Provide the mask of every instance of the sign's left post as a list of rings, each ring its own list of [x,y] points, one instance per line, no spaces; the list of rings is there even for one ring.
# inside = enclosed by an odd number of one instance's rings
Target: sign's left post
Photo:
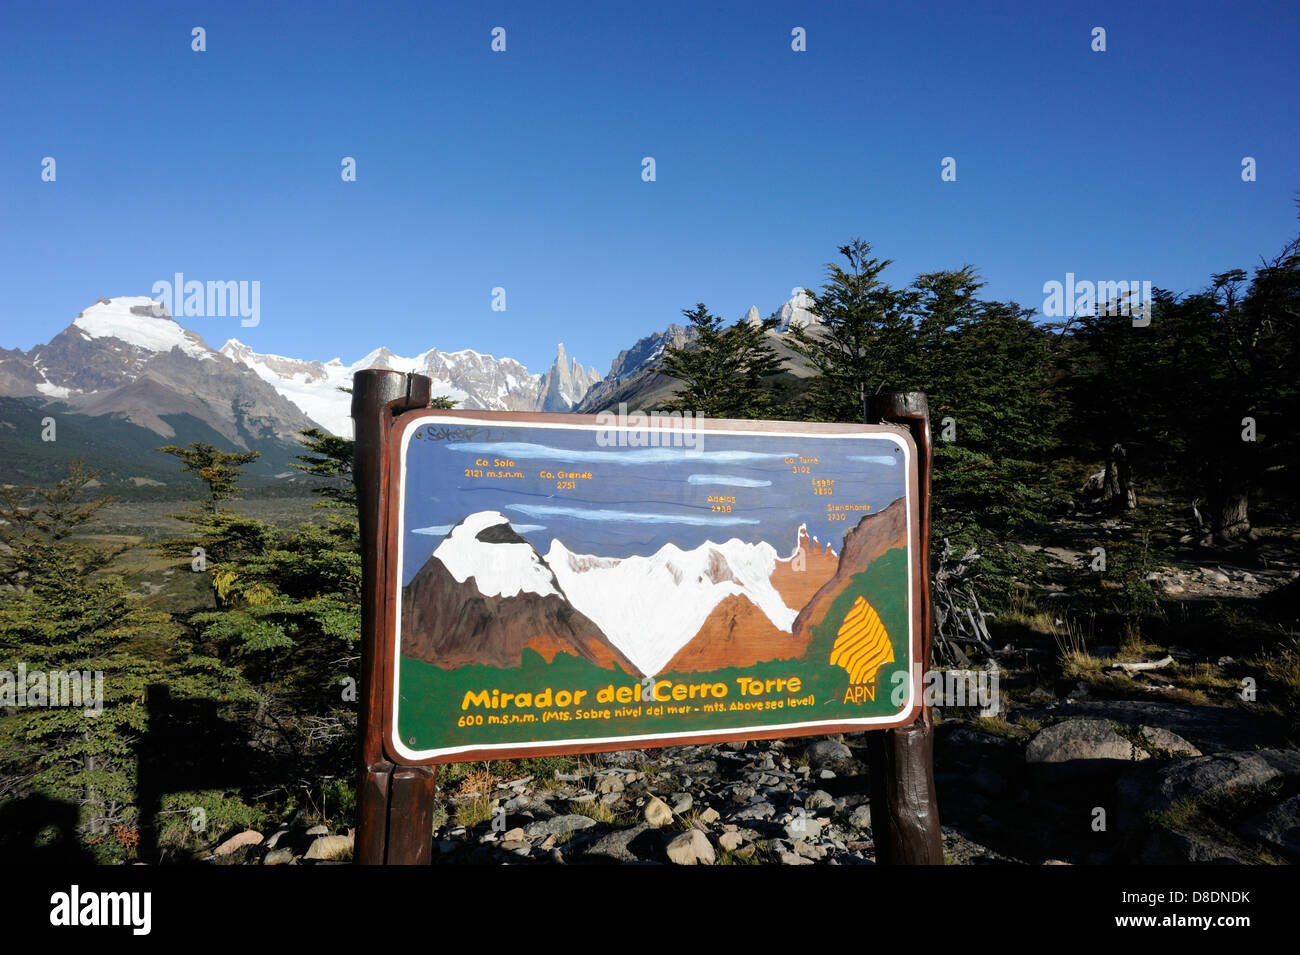
[[[425,376],[379,369],[360,371],[354,375],[351,410],[355,433],[353,480],[356,489],[362,560],[361,617],[361,684],[359,720],[360,756],[354,861],[361,865],[430,864],[435,771],[429,767],[400,766],[387,759],[382,742],[384,711],[383,661],[395,638],[385,603],[388,499],[397,476],[390,473],[388,441],[396,417],[407,411],[427,408],[431,401],[431,380]]]

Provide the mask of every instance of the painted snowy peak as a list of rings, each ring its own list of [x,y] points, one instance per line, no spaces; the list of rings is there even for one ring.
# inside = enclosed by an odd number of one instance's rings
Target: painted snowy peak
[[[649,557],[606,558],[572,553],[558,540],[553,540],[545,558],[572,604],[599,626],[609,640],[646,674],[658,674],[703,627],[716,607],[729,597],[745,597],[776,629],[789,634],[799,609],[788,607],[772,581],[779,565],[794,558],[779,558],[776,550],[765,542],[750,544],[734,538],[723,543],[706,542],[687,552],[670,543]]]
[[[608,640],[597,625],[569,603],[543,559],[510,525],[499,511],[475,512],[453,528],[402,591],[402,654],[447,670],[469,665],[516,667],[523,665],[527,651],[541,655],[549,664],[560,653],[640,678],[640,670]]]
[[[202,360],[211,360],[216,355],[195,332],[185,329],[172,319],[161,304],[148,297],[132,297],[102,298],[79,314],[72,326],[90,339],[113,339],[148,352],[165,353],[177,348],[191,357]]]
[[[521,593],[562,596],[554,573],[541,559],[533,547],[517,535],[504,515],[497,511],[483,511],[471,515],[454,527],[431,556],[443,564],[456,581],[462,584],[472,577],[480,595],[494,597],[512,597]]]

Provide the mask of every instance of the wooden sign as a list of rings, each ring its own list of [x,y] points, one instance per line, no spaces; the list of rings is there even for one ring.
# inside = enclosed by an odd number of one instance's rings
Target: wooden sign
[[[424,410],[395,418],[389,438],[385,593],[384,748],[393,762],[406,765],[890,728],[914,722],[921,708],[917,678],[923,656],[921,547],[916,448],[907,430],[896,426],[704,420],[667,416],[566,415]]]

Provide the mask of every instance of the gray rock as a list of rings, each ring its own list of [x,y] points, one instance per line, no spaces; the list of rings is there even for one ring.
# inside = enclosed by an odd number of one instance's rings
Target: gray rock
[[[745,839],[739,832],[732,831],[722,833],[718,839],[719,846],[723,849],[730,852],[735,852],[744,843]]]
[[[720,813],[711,807],[707,807],[697,815],[698,821],[706,825],[712,824],[716,822],[720,819]]]
[[[309,860],[335,860],[351,858],[353,850],[353,840],[350,836],[332,835],[325,835],[315,838],[304,857]]]
[[[1071,719],[1048,727],[1035,734],[1026,748],[1026,762],[1041,775],[1057,779],[1082,775],[1122,767],[1123,763],[1145,758],[1147,754],[1136,749],[1131,742],[1118,735],[1108,721],[1088,719]]]
[[[226,840],[213,850],[213,854],[219,857],[224,857],[244,848],[261,844],[264,838],[260,832],[249,829],[241,832]]]
[[[821,810],[833,809],[835,805],[834,797],[822,790],[816,790],[807,796],[804,801],[804,808],[810,812]]]
[[[808,841],[799,841],[794,844],[793,849],[795,853],[805,858],[812,860],[820,860],[825,858],[827,854],[827,850],[820,846]]]
[[[330,831],[328,827],[324,825],[317,825],[310,828],[306,831],[306,835],[311,837],[330,835]]]
[[[587,849],[585,855],[599,859],[608,859],[620,862],[633,863],[641,861],[630,847],[634,840],[653,829],[646,823],[641,823],[633,827],[609,833],[598,840]]]
[[[1192,863],[1227,864],[1241,864],[1245,861],[1227,847],[1213,842],[1204,837],[1177,832],[1161,827],[1151,833],[1142,849],[1140,860],[1143,864],[1158,865],[1174,865]]]
[[[669,806],[656,796],[651,796],[643,810],[643,817],[648,824],[657,828],[669,825],[673,819],[673,811]]]
[[[296,864],[295,856],[291,848],[286,847],[270,850],[263,859],[263,865],[283,865]]]
[[[597,825],[596,821],[588,816],[577,814],[566,814],[532,822],[524,830],[526,835],[531,839],[560,838]]]
[[[1229,752],[1175,761],[1162,769],[1158,775],[1148,805],[1150,811],[1161,812],[1183,799],[1199,799],[1247,787],[1261,787],[1276,782],[1300,779],[1300,750],[1261,750],[1249,752]]]
[[[1166,751],[1175,756],[1189,756],[1194,757],[1202,755],[1201,751],[1192,744],[1177,734],[1162,728],[1143,725],[1139,727],[1140,734],[1153,748]]]
[[[272,834],[263,844],[263,847],[268,850],[272,850],[278,847],[281,841],[287,839],[290,834],[290,829],[281,829]]]
[[[813,861],[802,856],[792,851],[785,851],[780,853],[779,857],[782,864],[787,865],[814,865]]]
[[[1280,803],[1256,815],[1243,826],[1242,832],[1266,843],[1273,848],[1294,859],[1300,859],[1300,795],[1294,795]]]
[[[853,757],[851,750],[845,744],[829,739],[818,740],[807,747],[806,754],[810,763],[815,769],[836,768],[852,761]]]
[[[836,778],[836,772],[825,768],[818,771],[818,778],[823,780]]]
[[[871,825],[871,813],[869,804],[863,804],[855,808],[851,813],[848,820],[849,825],[857,829],[868,829]]]
[[[599,757],[606,766],[624,766],[647,762],[646,752],[639,750],[623,750],[601,754]]]
[[[1065,714],[1075,717],[1109,720],[1123,725],[1134,726],[1144,725],[1167,729],[1193,743],[1206,754],[1222,751],[1247,750],[1271,738],[1280,738],[1285,735],[1281,719],[1275,715],[1249,711],[1240,708],[1140,701],[1100,700],[1046,708],[1032,708],[1020,711],[1021,716],[1040,720]]]
[[[810,816],[795,816],[784,828],[785,834],[793,843],[802,840],[814,840],[820,837],[822,824],[817,818]]]
[[[754,787],[746,785],[737,785],[732,788],[731,793],[731,798],[734,802],[741,803],[746,803],[756,795],[756,791]]]
[[[775,808],[770,802],[760,801],[746,806],[732,814],[731,818],[736,821],[743,822],[761,821],[771,818],[775,813]]]
[[[681,815],[691,810],[694,804],[693,797],[688,793],[678,793],[673,796],[674,801],[672,807],[672,812],[677,815]]]
[[[715,861],[715,852],[706,834],[701,830],[693,828],[676,836],[667,844],[666,853],[670,861],[679,865],[712,865]]]

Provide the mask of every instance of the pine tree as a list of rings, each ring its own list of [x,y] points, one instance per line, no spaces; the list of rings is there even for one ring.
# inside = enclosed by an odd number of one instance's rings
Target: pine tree
[[[50,489],[4,488],[0,500],[0,672],[44,673],[50,688],[62,673],[102,674],[101,710],[92,716],[87,706],[17,705],[0,722],[0,801],[41,798],[76,807],[77,833],[102,861],[127,858],[138,837],[137,769],[141,737],[150,729],[146,700],[150,686],[168,686],[175,697],[231,702],[243,698],[239,677],[209,657],[196,655],[167,615],[151,609],[110,566],[123,549],[92,543],[83,536],[87,524],[109,500],[86,500],[84,494],[95,474],[75,464],[69,476]]]
[[[727,328],[721,318],[710,313],[703,302],[692,309],[683,310],[683,314],[698,332],[698,338],[685,348],[668,347],[657,370],[684,383],[675,398],[664,406],[663,410],[687,412],[700,416],[719,418],[756,418],[768,416],[778,407],[778,399],[767,380],[782,371],[783,363],[764,335],[778,323],[774,317],[754,326],[742,320]]]
[[[848,263],[848,270],[834,263],[828,263],[829,279],[820,293],[812,293],[812,310],[821,320],[815,331],[797,327],[791,331],[791,346],[818,371],[806,396],[806,416],[816,420],[862,422],[868,396],[885,391],[908,389],[915,379],[915,335],[909,311],[917,298],[911,291],[894,289],[878,278],[891,261],[872,258],[870,244],[856,238],[838,250]]]
[[[188,448],[171,445],[157,449],[162,452],[172,454],[183,462],[182,471],[196,474],[207,487],[207,509],[214,513],[219,509],[220,503],[233,497],[237,489],[238,479],[243,472],[242,466],[260,458],[260,452],[226,452],[204,442],[192,442]]]

